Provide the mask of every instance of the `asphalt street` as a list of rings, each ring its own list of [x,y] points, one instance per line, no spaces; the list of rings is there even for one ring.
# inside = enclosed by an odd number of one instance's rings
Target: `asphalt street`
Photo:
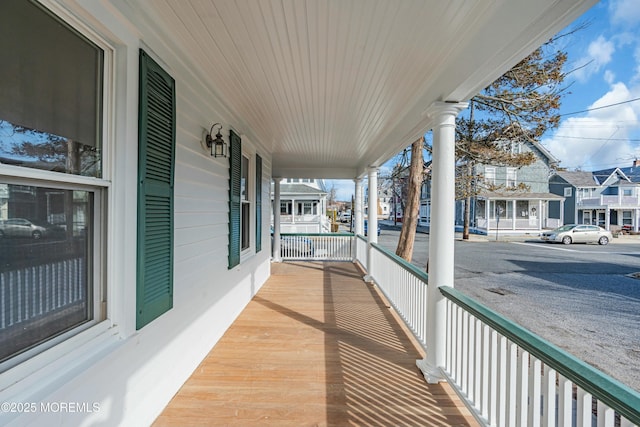
[[[547,244],[533,238],[505,242],[479,238],[468,241],[457,240],[455,246],[455,287],[497,312],[521,325],[640,392],[640,278],[633,277],[635,272],[640,277],[640,239],[613,240],[608,246]],[[428,256],[428,234],[417,233],[412,263],[425,269]],[[383,223],[379,243],[394,252],[400,231]]]

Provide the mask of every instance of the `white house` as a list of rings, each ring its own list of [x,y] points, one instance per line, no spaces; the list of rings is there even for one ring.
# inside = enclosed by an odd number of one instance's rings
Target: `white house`
[[[280,224],[282,233],[321,233],[330,231],[330,222],[327,216],[327,192],[322,181],[308,178],[286,178],[281,181],[280,186]],[[271,197],[272,203],[274,198],[273,190],[272,188]],[[276,209],[273,205],[271,209]],[[273,227],[273,216],[271,216],[272,220]]]
[[[453,284],[453,152],[454,119],[467,100],[594,4],[595,0],[438,1],[434,0],[375,1],[197,0],[28,0],[0,2],[0,163],[0,184],[6,185],[7,214],[43,224],[43,234],[3,239],[0,255],[0,402],[59,402],[76,404],[77,411],[0,411],[0,425],[150,425],[271,274],[269,186],[273,177],[356,179],[358,188],[364,175],[375,185],[377,168],[431,128],[434,134],[431,239],[429,286],[431,304],[438,304],[438,286]],[[434,332],[429,349],[434,369],[440,369],[443,348]],[[223,141],[228,152],[215,151]],[[369,248],[377,237],[369,232]],[[368,198],[375,205],[375,191]]]

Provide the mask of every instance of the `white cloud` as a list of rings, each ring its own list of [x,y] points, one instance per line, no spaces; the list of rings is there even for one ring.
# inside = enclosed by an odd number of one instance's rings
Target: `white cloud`
[[[598,38],[590,43],[586,55],[576,62],[578,68],[573,74],[578,81],[585,82],[589,79],[590,76],[598,72],[606,65],[611,62],[612,57],[615,50],[615,44],[601,35]]]
[[[632,26],[640,23],[640,0],[611,0],[609,4],[609,13],[612,24],[627,26]]]
[[[561,161],[560,166],[571,169],[580,168],[584,170],[595,170],[618,166],[624,167],[631,164],[631,160],[640,156],[640,148],[633,144],[629,140],[631,134],[640,128],[639,112],[640,108],[632,103],[628,103],[612,107],[591,111],[585,117],[571,117],[563,121],[553,137],[541,142]],[[621,83],[612,84],[610,91],[587,108],[592,109],[626,101],[635,97],[625,84]]]
[[[603,79],[610,85],[614,83],[615,79],[615,74],[614,72],[610,70],[606,70],[603,76]]]

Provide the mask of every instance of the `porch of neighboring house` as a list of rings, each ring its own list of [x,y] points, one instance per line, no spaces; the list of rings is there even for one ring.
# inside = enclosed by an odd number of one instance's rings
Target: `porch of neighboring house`
[[[530,193],[519,195],[488,194],[477,198],[475,209],[476,231],[485,234],[491,233],[518,234],[538,232],[544,229],[552,229],[564,224],[563,197],[547,193],[542,194]],[[457,222],[461,223],[461,208],[457,214]]]
[[[363,282],[363,271],[352,262],[299,262],[273,263],[271,277],[179,391],[156,421],[155,426],[205,425],[209,424],[242,425],[268,424],[281,426],[292,425],[436,425],[459,426],[478,424],[448,383],[427,384],[415,361],[424,357],[422,348],[376,286]]]

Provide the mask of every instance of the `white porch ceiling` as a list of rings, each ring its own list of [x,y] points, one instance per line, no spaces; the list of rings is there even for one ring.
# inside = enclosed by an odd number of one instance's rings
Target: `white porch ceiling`
[[[431,128],[432,123],[425,111],[434,101],[466,101],[547,39],[581,15],[596,0],[203,0],[110,0],[136,25],[145,26],[174,51],[228,108],[229,115],[234,118],[230,125],[253,140],[260,141],[273,155],[272,176],[323,178],[353,178],[362,174],[367,166],[379,166]]]

